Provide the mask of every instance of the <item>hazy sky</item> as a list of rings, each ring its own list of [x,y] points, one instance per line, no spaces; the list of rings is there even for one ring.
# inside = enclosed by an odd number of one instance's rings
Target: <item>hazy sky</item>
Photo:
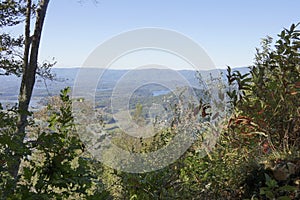
[[[112,37],[120,33],[143,27],[155,27],[173,30],[188,36],[199,44],[211,58],[217,67],[236,66],[247,66],[252,64],[255,52],[255,47],[260,46],[260,40],[267,35],[274,36],[281,31],[283,27],[289,27],[292,23],[296,23],[300,21],[300,0],[294,0],[184,0],[98,0],[98,3],[94,3],[94,0],[86,0],[80,3],[76,0],[52,0],[49,6],[44,28],[40,52],[40,58],[50,60],[53,56],[58,62],[56,67],[64,67],[79,66],[83,64],[85,60],[92,51],[103,42]],[[118,65],[122,65],[122,61],[118,61]],[[129,61],[125,59],[124,64]]]

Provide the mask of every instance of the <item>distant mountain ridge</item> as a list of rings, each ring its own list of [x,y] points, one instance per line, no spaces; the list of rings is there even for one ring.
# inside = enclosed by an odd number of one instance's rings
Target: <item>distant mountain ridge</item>
[[[150,68],[148,69],[131,70],[127,69],[123,70],[115,69],[107,69],[109,70],[94,68],[53,68],[52,71],[55,75],[55,81],[44,80],[38,76],[35,86],[31,106],[35,107],[42,98],[51,96],[58,95],[60,90],[68,86],[72,88],[76,79],[78,75],[79,70],[89,70],[89,73],[93,73],[94,70],[103,75],[99,78],[100,81],[98,85],[97,90],[108,90],[112,88],[121,80],[125,77],[129,80],[132,78],[133,81],[137,81],[149,80],[149,75],[151,75],[154,81],[157,81],[161,83],[174,84],[179,76],[188,81],[189,84],[193,87],[199,86],[199,82],[197,78],[197,72],[192,70],[181,70],[159,69]],[[21,78],[14,76],[0,76],[0,102],[4,104],[8,103],[12,104],[17,102],[17,100]],[[226,69],[213,69],[215,70],[200,71],[202,79],[206,79],[209,78],[209,74],[219,73],[223,73],[224,77],[226,73]],[[235,68],[245,74],[248,70],[248,68],[243,67],[241,68]],[[171,76],[171,74],[178,74],[175,76]],[[87,79],[90,77],[86,77]]]

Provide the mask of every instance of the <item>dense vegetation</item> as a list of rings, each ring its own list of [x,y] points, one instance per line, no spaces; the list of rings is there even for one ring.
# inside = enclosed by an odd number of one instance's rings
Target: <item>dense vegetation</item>
[[[243,74],[228,67],[226,87],[230,112],[224,122],[221,134],[213,150],[204,155],[199,155],[199,149],[203,148],[201,136],[177,161],[159,170],[145,173],[127,173],[110,168],[94,159],[79,137],[72,111],[72,100],[69,96],[70,88],[62,89],[60,96],[51,98],[47,107],[33,113],[19,106],[4,108],[0,103],[0,199],[165,199],[300,199],[300,62],[300,31],[294,23],[289,29],[285,29],[278,35],[278,39],[273,43],[272,38],[268,37],[262,41],[262,48],[257,50],[255,64],[249,68],[249,73]],[[144,153],[154,151],[167,145],[177,133],[189,123],[190,116],[181,115],[171,119],[170,126],[158,132],[153,138],[137,139],[122,133],[113,138],[114,142],[123,148],[133,153]],[[24,41],[22,37],[16,39],[1,32],[0,64],[6,75],[12,74],[21,75],[26,79],[26,65],[13,56],[14,48],[21,48]],[[30,14],[40,6],[20,1],[4,1],[0,4],[2,9],[0,27],[15,25],[32,18]],[[132,118],[139,123],[143,123],[142,104],[138,104]],[[195,106],[189,110],[199,117],[199,122],[210,115],[203,115],[204,105],[197,108],[203,112],[195,112]],[[26,129],[22,130],[19,124],[22,117],[26,120]],[[45,64],[46,71],[50,65]],[[36,62],[34,70],[38,70]],[[173,109],[183,109],[178,106]]]

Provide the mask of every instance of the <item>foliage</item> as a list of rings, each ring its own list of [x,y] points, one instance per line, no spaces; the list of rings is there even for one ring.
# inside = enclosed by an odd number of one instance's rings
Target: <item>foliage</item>
[[[174,199],[179,196],[179,193],[176,193],[176,188],[180,187],[181,182],[177,182],[179,179],[180,174],[179,167],[182,163],[182,161],[177,161],[177,162],[165,168],[151,172],[145,173],[131,173],[117,172],[117,176],[121,177],[122,195],[127,199],[170,199]],[[140,139],[134,143],[131,142],[127,143],[133,147],[126,149],[132,149],[133,153],[137,152],[142,153],[150,152],[160,148],[167,144],[171,139],[174,132],[169,129],[162,131],[153,138],[151,139]]]
[[[227,71],[229,104],[231,105],[231,116],[219,139],[214,151],[203,157],[199,156],[195,150],[200,147],[197,143],[177,161],[168,167],[154,172],[139,174],[122,173],[117,176],[122,176],[123,195],[129,199],[174,199],[178,198],[187,199],[243,199],[247,198],[258,199],[272,198],[287,199],[296,198],[297,188],[294,182],[277,180],[275,175],[279,160],[296,159],[299,148],[300,125],[299,98],[300,71],[299,32],[294,24],[289,29],[285,29],[278,35],[279,39],[275,43],[274,49],[271,48],[272,41],[270,36],[262,41],[262,50],[257,50],[255,65],[249,69],[249,73],[242,74],[238,71],[232,71],[230,66]],[[137,141],[129,143],[140,147],[134,152],[145,152],[158,149],[167,144],[173,137],[172,129],[163,131],[153,139],[153,143],[148,140],[141,140],[139,146]],[[188,120],[179,117],[176,122],[188,124]],[[291,176],[297,176],[296,171]]]
[[[136,108],[134,112],[132,118],[133,118],[133,122],[134,120],[139,126],[144,125],[144,122],[145,120],[143,116],[143,105],[139,103],[137,103]]]
[[[6,193],[6,191],[10,191],[12,184],[13,186],[13,179],[10,175],[8,171],[8,166],[11,164],[12,160],[12,156],[16,153],[25,153],[21,151],[23,150],[23,149],[12,141],[12,134],[16,129],[15,124],[17,120],[17,115],[16,110],[14,107],[10,109],[4,110],[1,104],[0,105],[0,181],[0,199],[2,199]]]
[[[26,8],[24,5],[24,1],[22,0],[3,0],[2,2],[1,0],[0,9],[1,10],[0,17],[0,27],[7,26],[11,26],[16,25],[22,22],[24,19]]]
[[[144,173],[134,173],[116,172],[115,175],[121,178],[122,181],[118,183],[122,189],[116,196],[121,196],[126,199],[196,199],[200,199],[205,195],[198,187],[198,177],[190,176],[193,170],[196,171],[198,166],[198,161],[200,161],[200,157],[196,152],[197,149],[201,148],[201,138],[200,136],[196,143],[183,155],[175,162],[166,167],[155,171]],[[197,125],[198,120],[194,120],[198,117],[193,116],[194,108],[192,107],[188,108],[184,108],[177,101],[175,106],[171,106],[174,110],[174,116],[170,123],[171,127],[160,130],[152,138],[136,138],[121,136],[121,138],[114,140],[117,145],[133,153],[146,153],[156,151],[168,145],[172,140],[174,136],[185,129],[189,131],[194,131],[195,137],[199,137],[196,133],[200,126],[200,124]],[[184,112],[179,111],[185,109]]]
[[[272,38],[268,37],[262,41],[262,49],[257,51],[255,65],[249,68],[249,73],[243,74],[228,67],[227,74],[229,103],[231,107],[230,119],[224,128],[213,151],[204,156],[199,154],[199,149],[203,148],[203,137],[200,133],[210,115],[205,112],[204,106],[210,107],[207,102],[203,103],[202,108],[189,104],[187,110],[179,110],[185,106],[181,106],[179,100],[173,108],[175,115],[169,124],[163,129],[158,131],[154,137],[145,139],[129,137],[124,134],[112,134],[112,142],[132,153],[146,153],[157,150],[169,144],[175,135],[182,131],[190,131],[197,140],[177,161],[159,170],[145,173],[126,173],[114,170],[95,161],[87,152],[77,133],[72,114],[71,100],[68,95],[69,89],[62,90],[59,98],[53,98],[50,105],[39,113],[35,113],[31,116],[32,120],[26,131],[27,135],[23,142],[19,143],[11,137],[15,134],[19,111],[15,108],[4,110],[0,104],[0,199],[145,199],[299,199],[300,171],[300,152],[299,148],[300,128],[300,32],[295,24],[284,30],[278,35],[279,39],[273,45]],[[22,39],[13,39],[2,33],[1,38],[1,54],[13,55],[12,47],[21,47]],[[13,25],[21,22],[22,15],[15,4],[8,5],[6,12],[11,14],[12,18],[7,15],[6,21],[0,22],[6,25]],[[17,187],[14,187],[14,179],[10,174],[8,168],[16,155],[22,158]],[[132,117],[139,125],[143,125],[143,107],[138,103]],[[14,1],[2,1],[6,3]],[[0,6],[6,6],[2,2]],[[46,66],[46,71],[50,68]]]
[[[287,151],[292,147],[299,144],[300,128],[299,124],[300,116],[300,89],[300,50],[300,31],[296,29],[297,26],[293,24],[289,29],[285,29],[279,34],[279,38],[275,43],[275,48],[271,49],[272,39],[269,37],[263,40],[263,45],[262,50],[257,50],[255,66],[251,67],[249,74],[242,75],[236,71],[232,73],[230,68],[228,68],[228,78],[230,86],[234,84],[238,86],[238,90],[229,91],[229,96],[233,98],[232,102],[239,116],[248,116],[251,123],[255,123],[256,131],[264,132],[276,147],[283,148]]]
[[[279,39],[275,43],[274,48],[272,48],[272,38],[268,37],[262,41],[262,50],[257,49],[255,66],[251,67],[249,73],[243,74],[237,71],[232,71],[228,66],[227,75],[229,85],[229,89],[227,93],[231,100],[230,102],[234,108],[232,117],[229,122],[226,134],[230,139],[228,145],[235,146],[238,151],[242,149],[248,150],[239,157],[244,157],[245,163],[257,163],[250,170],[246,171],[250,176],[254,169],[261,168],[260,179],[256,178],[257,184],[246,194],[248,189],[245,188],[244,195],[251,197],[251,194],[260,198],[266,197],[270,199],[278,198],[287,199],[290,198],[280,195],[288,188],[295,188],[294,183],[278,186],[275,174],[279,164],[277,164],[281,159],[286,160],[293,155],[299,153],[300,123],[300,114],[299,105],[300,94],[299,90],[300,78],[300,31],[296,29],[298,26],[293,24],[289,29],[285,29],[278,35]],[[244,176],[246,185],[249,189],[249,176]],[[273,163],[272,167],[267,166],[266,163]],[[297,156],[292,158],[297,160]],[[263,164],[263,168],[258,166]],[[293,189],[294,195],[296,190]]]
[[[95,175],[93,171],[92,161],[88,154],[85,153],[85,148],[76,133],[72,115],[71,100],[68,95],[69,89],[63,89],[60,98],[60,106],[59,110],[55,110],[48,106],[47,128],[37,127],[34,123],[30,129],[31,137],[26,140],[23,146],[16,146],[19,153],[23,155],[22,169],[20,174],[21,178],[16,189],[12,195],[6,198],[19,199],[43,199],[90,198],[94,195],[105,197],[109,196],[104,190],[101,182]],[[1,157],[3,162],[9,162],[8,153],[16,144],[8,138],[6,140],[0,139],[4,148],[3,152],[5,157]],[[9,189],[9,182],[6,171],[5,165],[1,165],[1,188],[4,192]],[[15,126],[7,122],[5,126]],[[4,119],[10,116],[6,116],[0,115]],[[34,139],[33,135],[36,135],[36,139]],[[38,133],[33,134],[34,130]],[[41,128],[44,130],[40,132]]]
[[[20,71],[22,63],[16,54],[17,50],[21,48],[23,45],[24,40],[23,36],[15,37],[9,34],[5,33],[3,29],[0,34],[0,69],[3,69],[4,75],[15,74],[20,75]],[[21,23],[25,17],[26,7],[23,0],[4,0],[6,1],[1,1],[0,6],[0,27],[2,28],[9,26],[14,26]]]
[[[291,198],[290,196],[284,195],[284,196],[279,193],[289,193],[294,192],[298,189],[296,187],[288,185],[283,186],[279,187],[277,181],[273,179],[267,174],[265,174],[266,180],[266,187],[261,187],[260,189],[260,193],[261,195],[265,195],[267,198],[268,199],[274,199],[274,198],[282,200],[290,200]]]
[[[0,25],[1,29],[0,38],[0,75],[14,75],[21,76],[24,71],[23,67],[23,58],[24,44],[26,36],[22,35],[16,36],[6,33],[6,27],[13,27],[17,25],[25,23],[26,13],[26,1],[22,0],[5,0],[0,2]],[[53,79],[53,74],[50,73],[50,68],[57,63],[53,61],[44,61],[38,64],[38,70],[37,74],[43,78]],[[37,6],[34,1],[31,6],[31,15],[35,17],[36,16]],[[29,38],[30,40],[33,38]]]
[[[21,70],[22,62],[18,57],[18,55],[16,55],[16,51],[23,46],[23,37],[21,36],[17,38],[14,38],[9,35],[5,33],[1,33],[0,38],[1,43],[0,44],[0,64],[2,71],[1,70],[0,75],[7,75],[14,74],[19,75],[21,74]]]

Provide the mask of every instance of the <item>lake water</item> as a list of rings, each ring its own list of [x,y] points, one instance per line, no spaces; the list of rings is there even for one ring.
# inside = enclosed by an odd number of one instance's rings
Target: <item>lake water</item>
[[[154,97],[157,96],[165,95],[171,92],[170,90],[156,90],[158,91],[153,91],[152,94]]]

